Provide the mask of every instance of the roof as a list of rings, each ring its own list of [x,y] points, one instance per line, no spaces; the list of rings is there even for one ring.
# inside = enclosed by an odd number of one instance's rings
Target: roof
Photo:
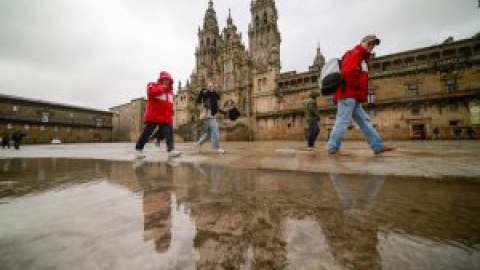
[[[46,101],[35,99],[20,97],[11,95],[7,95],[3,94],[0,93],[0,100],[9,100],[27,103],[42,104],[51,106],[62,107],[71,109],[87,111],[96,112],[107,113],[112,114],[112,112],[104,110],[102,110],[91,108],[86,107],[67,104],[63,103]]]

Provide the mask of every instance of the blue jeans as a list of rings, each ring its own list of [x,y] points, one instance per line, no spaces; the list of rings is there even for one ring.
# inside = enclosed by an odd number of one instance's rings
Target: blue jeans
[[[339,150],[341,145],[341,141],[348,126],[352,118],[357,124],[368,143],[371,149],[375,152],[382,150],[384,147],[383,141],[372,124],[368,115],[363,108],[361,103],[352,98],[347,98],[339,101],[337,105],[337,110],[336,121],[327,144],[327,151],[331,153]]]
[[[355,196],[357,192],[354,191],[349,185],[349,181],[340,174],[336,172],[330,172],[330,178],[335,191],[340,200],[341,206],[344,209],[354,209],[354,208],[367,210],[371,209],[379,192],[380,192],[383,186],[384,182],[384,175],[372,175],[368,176],[368,180],[364,188],[362,196]],[[365,205],[360,205],[363,203]]]
[[[219,132],[216,118],[208,118],[206,119],[207,123],[207,129],[206,133],[203,134],[197,143],[199,145],[203,145],[211,136],[213,146],[216,150],[220,148],[219,139]]]

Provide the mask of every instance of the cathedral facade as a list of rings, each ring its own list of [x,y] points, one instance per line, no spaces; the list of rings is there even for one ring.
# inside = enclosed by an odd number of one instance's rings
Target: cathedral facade
[[[195,102],[198,92],[211,81],[222,98],[220,106],[225,108],[233,104],[241,111],[242,117],[234,122],[219,118],[220,133],[223,140],[304,140],[305,134],[304,103],[311,91],[318,91],[317,78],[326,60],[319,48],[307,72],[281,72],[281,35],[277,24],[279,17],[274,0],[252,0],[250,7],[251,18],[248,29],[248,49],[244,44],[230,13],[221,32],[219,27],[213,3],[209,0],[202,27],[198,28],[198,44],[195,50],[195,68],[185,85],[178,85],[175,101],[175,128],[179,137],[185,140],[196,140],[201,132],[203,121],[198,119],[200,108]],[[370,70],[368,103],[365,107],[378,131],[386,139],[429,139],[437,130],[441,139],[454,139],[454,131],[459,128],[462,132],[461,138],[470,138],[469,134],[480,134],[480,38],[478,34],[472,38],[456,41],[449,39],[441,44],[374,58],[369,61]],[[320,97],[317,102],[321,110],[320,133],[319,140],[325,140],[332,129],[335,119],[336,108],[330,97]],[[353,122],[346,134],[346,139],[358,139],[363,136]]]
[[[268,111],[274,109],[272,101],[280,72],[280,48],[281,38],[277,23],[278,15],[274,0],[260,0],[250,2],[251,21],[248,31],[249,44],[248,49],[242,41],[242,37],[229,14],[225,28],[220,32],[212,0],[209,1],[202,28],[198,29],[198,45],[195,51],[195,68],[184,88],[179,84],[175,102],[175,124],[180,134],[189,139],[195,139],[198,135],[196,131],[201,121],[198,120],[199,108],[195,103],[196,94],[211,81],[221,96],[221,102],[220,107],[235,106],[241,111],[242,117],[234,123],[220,119],[223,139],[247,140],[256,138],[255,112]]]

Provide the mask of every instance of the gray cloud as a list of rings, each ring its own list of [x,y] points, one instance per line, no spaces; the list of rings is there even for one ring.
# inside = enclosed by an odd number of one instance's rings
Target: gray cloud
[[[0,93],[105,109],[144,95],[144,88],[147,82],[153,80],[161,69],[169,70],[176,80],[186,81],[194,67],[194,51],[197,44],[197,31],[202,22],[209,1],[178,0],[174,1],[160,0],[35,0],[0,0]],[[318,42],[326,58],[338,56],[351,47],[365,34],[376,33],[382,38],[382,45],[377,50],[378,56],[440,43],[449,36],[460,39],[469,37],[480,31],[479,8],[476,0],[402,0],[366,0],[362,1],[342,0],[303,0],[299,1],[276,0],[282,41],[281,53],[283,71],[296,70],[300,72],[308,69],[312,62]],[[250,18],[250,0],[213,0],[220,27],[225,27],[229,7],[234,21],[243,36],[244,43],[248,45],[247,29]]]

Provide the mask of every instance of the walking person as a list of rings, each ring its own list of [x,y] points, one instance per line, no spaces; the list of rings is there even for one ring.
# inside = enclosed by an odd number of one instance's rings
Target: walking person
[[[438,127],[436,127],[433,129],[433,133],[432,140],[440,139],[440,135]]]
[[[19,151],[21,142],[26,135],[26,134],[21,131],[22,130],[17,130],[12,136],[12,140],[14,141],[14,148]]]
[[[200,138],[196,144],[198,152],[202,146],[210,137],[214,148],[217,152],[222,154],[226,151],[220,147],[219,136],[219,132],[218,125],[216,117],[219,112],[226,113],[219,108],[218,104],[220,97],[213,87],[213,83],[209,81],[207,88],[203,88],[200,92],[196,100],[198,104],[203,104],[203,106],[200,118],[205,119],[207,126],[207,130]]]
[[[460,140],[462,135],[462,129],[458,127],[455,127],[454,130],[454,136],[456,140]]]
[[[10,137],[8,133],[5,133],[2,138],[2,148],[5,149],[5,147],[11,148],[10,147]]]
[[[157,127],[166,141],[168,154],[169,157],[178,157],[181,153],[174,149],[173,126],[172,128],[173,120],[173,80],[168,72],[162,71],[159,75],[157,82],[150,82],[147,86],[147,101],[145,109],[144,122],[144,129],[136,144],[136,158],[144,158],[145,156],[143,152],[144,147],[151,137]]]
[[[319,91],[312,91],[309,96],[306,102],[305,115],[307,122],[307,141],[308,151],[313,151],[315,143],[319,133],[319,128],[318,121],[320,120],[319,115],[316,99],[319,95]]]
[[[337,104],[337,111],[336,120],[331,134],[327,144],[327,150],[329,154],[334,154],[339,151],[344,134],[352,118],[357,124],[364,136],[373,152],[376,154],[394,150],[394,148],[385,146],[382,139],[372,124],[368,115],[362,107],[362,103],[367,102],[368,86],[368,70],[366,62],[370,56],[375,46],[380,45],[380,40],[374,35],[367,35],[362,39],[360,43],[350,50],[345,53],[342,59],[341,70],[341,75],[344,80],[344,84],[337,87],[336,91],[333,95],[333,99]]]

